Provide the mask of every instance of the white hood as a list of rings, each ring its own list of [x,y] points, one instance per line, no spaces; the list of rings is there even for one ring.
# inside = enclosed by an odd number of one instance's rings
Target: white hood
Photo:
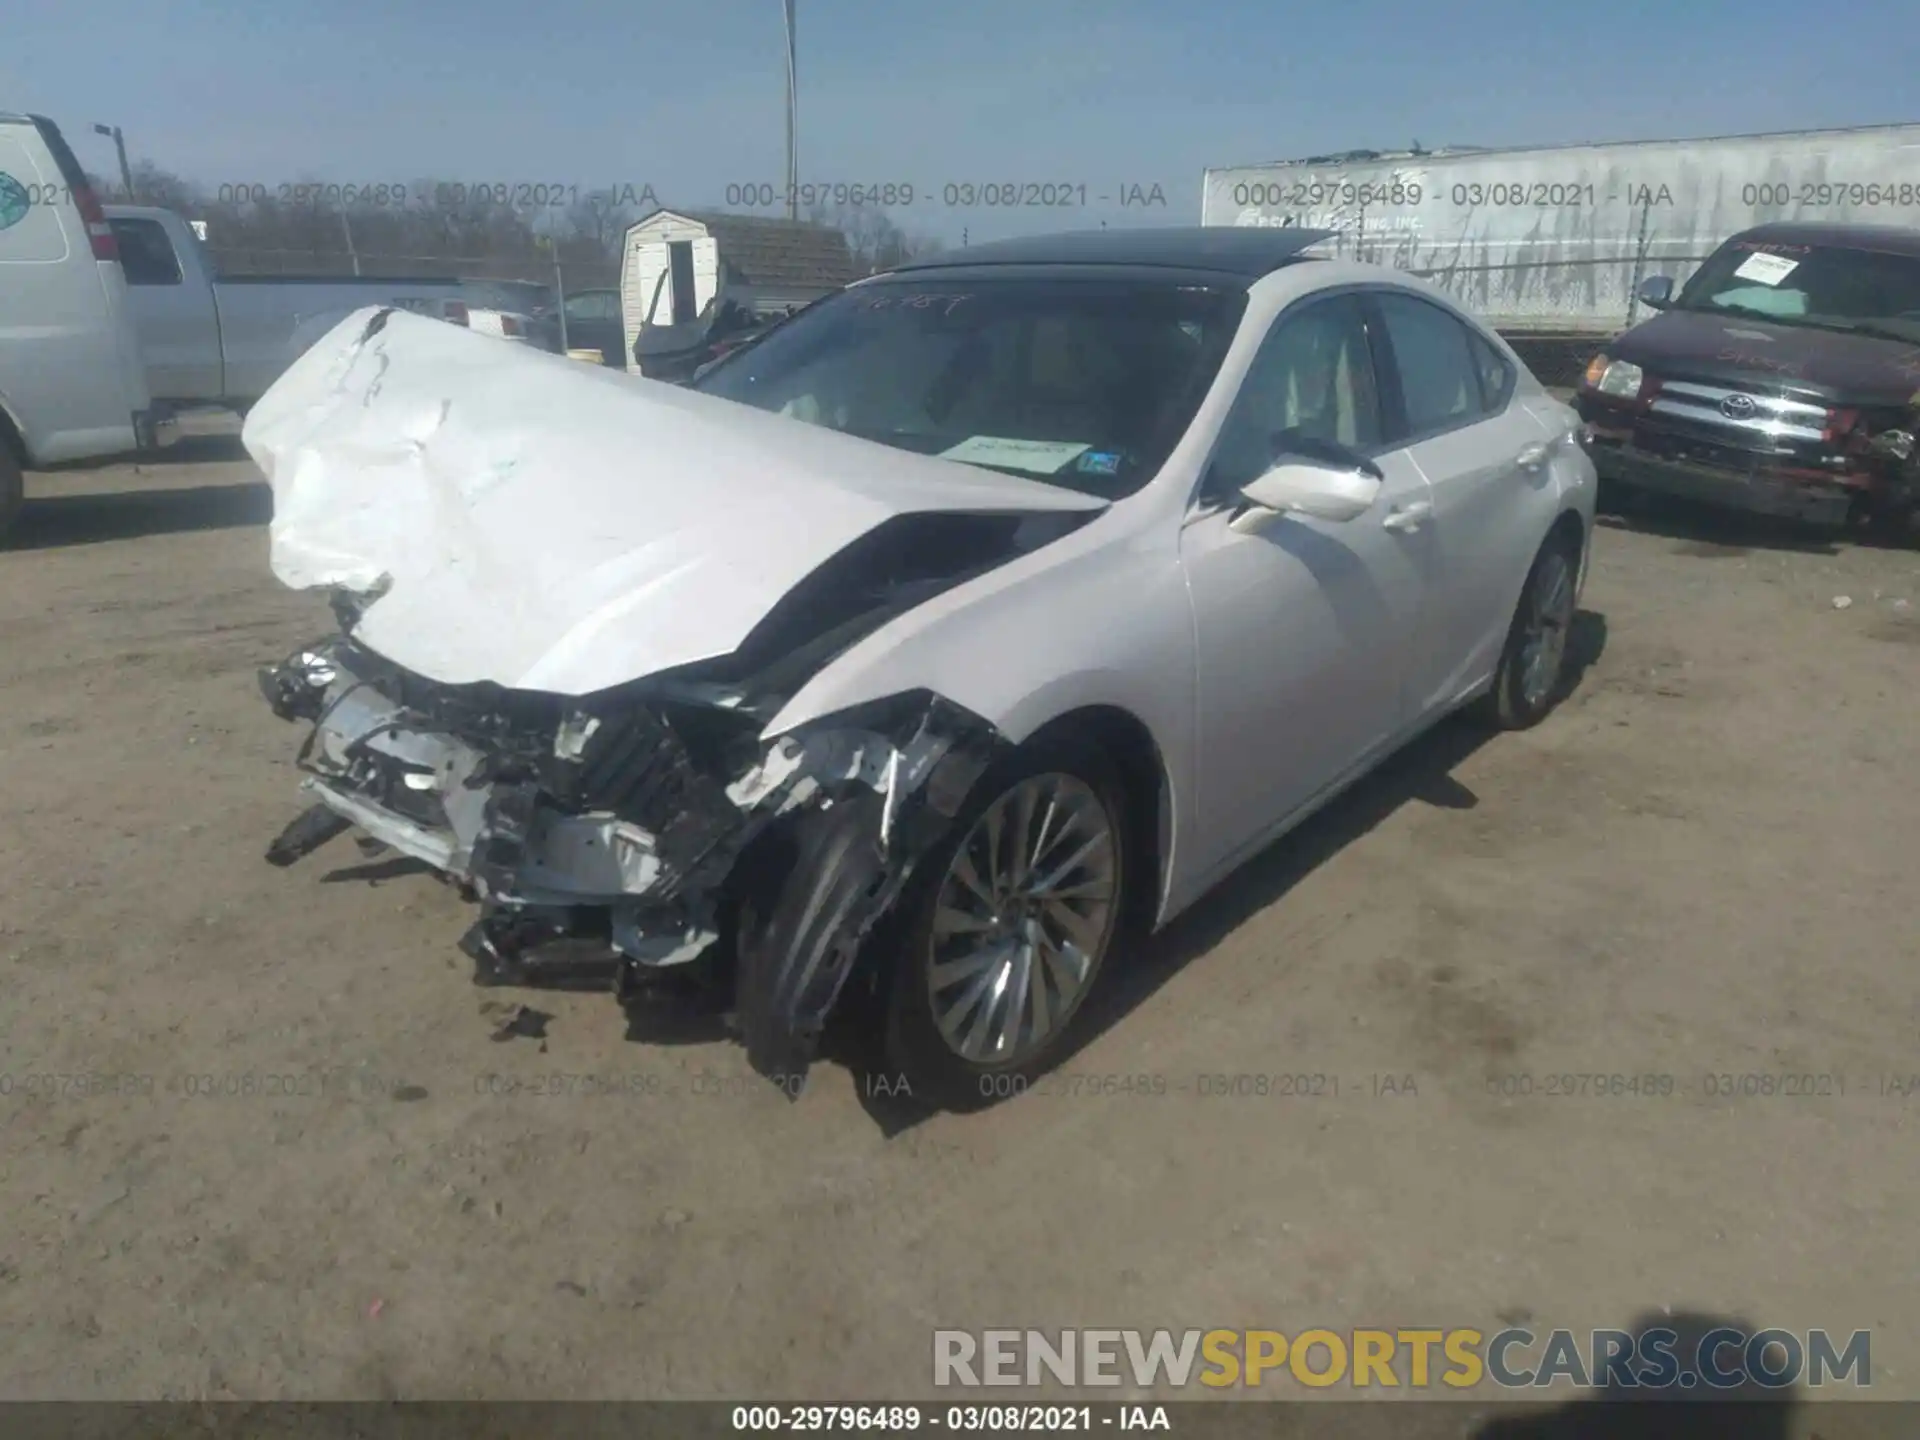
[[[377,335],[364,335],[377,310],[365,308],[321,338],[250,410],[242,440],[272,485],[271,567],[289,587],[388,588],[366,609],[354,635],[376,653],[434,680],[582,694],[733,650],[787,591],[836,552],[891,517],[919,511],[1025,513],[1101,509],[1097,498],[951,461],[921,457],[729,402],[481,336],[441,321],[390,311]]]

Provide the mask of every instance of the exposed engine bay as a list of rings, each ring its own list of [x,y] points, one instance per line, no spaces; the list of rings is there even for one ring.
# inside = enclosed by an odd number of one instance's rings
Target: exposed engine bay
[[[277,716],[312,726],[298,758],[314,803],[270,845],[267,859],[286,867],[350,829],[435,869],[483,908],[462,943],[482,984],[543,984],[543,955],[563,956],[552,977],[568,984],[585,972],[627,995],[667,968],[694,965],[723,986],[752,1065],[792,1094],[869,932],[950,820],[999,742],[988,722],[926,691],[906,694],[763,741],[761,730],[791,692],[837,653],[904,610],[1080,525],[1084,514],[1028,516],[913,514],[882,524],[804,581],[729,655],[584,698],[429,680],[388,661],[349,638],[367,597],[335,594],[341,631],[260,672],[261,689]],[[738,917],[743,902],[771,911],[783,886],[845,888],[858,877],[829,930],[782,936],[761,923],[746,954]],[[771,860],[774,829],[783,830],[784,860]]]

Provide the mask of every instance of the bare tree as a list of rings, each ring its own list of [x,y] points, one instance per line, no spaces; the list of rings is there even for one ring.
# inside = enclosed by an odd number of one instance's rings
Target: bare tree
[[[130,166],[133,185],[133,196],[136,203],[182,210],[190,208],[198,201],[198,189],[190,181],[165,169],[149,159],[141,159]]]
[[[843,204],[832,206],[817,202],[807,213],[810,222],[838,229],[846,236],[857,269],[862,273],[872,273],[891,268],[918,256],[937,252],[944,247],[936,238],[905,232],[884,209],[874,206]]]
[[[135,198],[206,222],[216,261],[227,273],[268,273],[303,270],[327,273],[473,275],[552,281],[556,259],[563,267],[569,289],[607,283],[618,273],[620,240],[635,215],[631,188],[590,193],[566,209],[513,203],[524,187],[477,187],[425,177],[403,185],[341,185],[309,178],[281,183],[221,187],[213,192],[147,158],[132,165]],[[118,187],[90,176],[97,194],[112,195]]]

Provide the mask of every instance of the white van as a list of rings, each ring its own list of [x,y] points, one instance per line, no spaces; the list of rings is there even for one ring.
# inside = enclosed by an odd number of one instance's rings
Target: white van
[[[7,530],[21,503],[22,469],[145,448],[154,442],[150,402],[117,246],[99,201],[57,127],[43,117],[0,111],[0,536]]]

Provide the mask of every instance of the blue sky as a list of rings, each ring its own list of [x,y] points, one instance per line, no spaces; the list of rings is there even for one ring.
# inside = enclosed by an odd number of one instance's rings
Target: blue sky
[[[798,0],[802,179],[913,184],[923,199],[900,222],[953,241],[1094,223],[1197,222],[1203,168],[1364,147],[1542,144],[1762,131],[1920,120],[1920,47],[1909,0],[1835,0],[1820,8],[1774,0],[1614,0],[1601,6],[1368,0],[1312,5],[1234,0],[976,0],[935,6],[910,0]],[[89,133],[92,121],[121,124],[132,152],[205,183],[450,181],[652,185],[664,204],[722,205],[728,184],[783,181],[784,57],[780,0],[544,0],[339,0],[308,7],[291,0],[9,0],[0,59],[0,106],[52,115],[96,173],[112,173],[111,143]],[[1085,183],[1090,195],[1159,184],[1166,209],[950,210],[938,202],[949,181]]]

